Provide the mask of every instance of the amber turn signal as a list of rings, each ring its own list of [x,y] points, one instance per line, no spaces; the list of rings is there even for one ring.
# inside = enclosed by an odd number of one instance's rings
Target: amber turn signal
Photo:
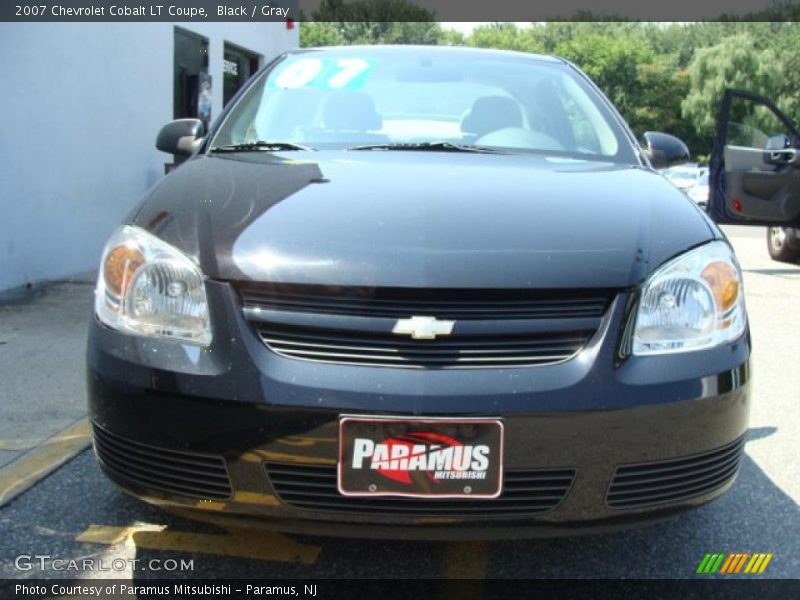
[[[739,293],[739,283],[737,273],[731,265],[722,261],[715,261],[708,264],[702,272],[701,276],[707,282],[713,293],[717,307],[723,314],[735,305]]]
[[[137,269],[145,262],[145,258],[138,248],[127,245],[119,245],[112,249],[107,255],[104,265],[104,277],[107,289],[118,297],[122,297],[130,284],[133,276]]]

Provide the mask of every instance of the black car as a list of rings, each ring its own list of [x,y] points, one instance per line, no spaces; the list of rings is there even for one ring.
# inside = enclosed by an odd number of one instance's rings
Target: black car
[[[191,157],[155,187],[112,236],[102,258],[88,348],[89,401],[97,459],[111,480],[148,502],[202,519],[338,535],[442,538],[547,535],[592,530],[657,519],[717,498],[733,484],[741,460],[749,408],[749,335],[739,266],[724,235],[695,204],[652,169],[689,159],[685,145],[667,134],[649,133],[644,150],[602,92],[574,66],[557,58],[475,49],[412,47],[350,47],[293,51],[264,66],[205,135],[199,120],[174,121],[159,133],[158,148]]]

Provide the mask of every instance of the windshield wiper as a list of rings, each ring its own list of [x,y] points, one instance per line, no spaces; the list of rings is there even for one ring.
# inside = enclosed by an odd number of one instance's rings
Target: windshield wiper
[[[382,143],[365,145],[348,148],[348,150],[384,150],[417,151],[460,152],[495,153],[502,153],[502,150],[490,147],[475,145],[463,145],[445,141],[439,141],[435,142],[405,143]]]
[[[257,141],[255,142],[227,145],[218,146],[211,148],[210,152],[256,152],[263,151],[267,152],[276,151],[315,151],[312,148],[289,142],[275,141]]]

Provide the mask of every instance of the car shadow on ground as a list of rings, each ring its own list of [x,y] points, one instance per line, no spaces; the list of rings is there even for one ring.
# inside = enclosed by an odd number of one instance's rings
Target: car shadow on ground
[[[100,473],[90,452],[86,452],[65,467],[6,506],[2,512],[3,545],[0,554],[0,575],[12,578],[84,578],[82,571],[15,570],[14,557],[22,553],[43,552],[68,560],[134,558],[144,567],[153,559],[193,560],[193,568],[180,571],[155,571],[138,568],[132,575],[137,582],[163,578],[339,578],[406,578],[427,579],[450,578],[665,578],[719,577],[694,574],[705,553],[764,552],[775,554],[763,577],[796,577],[800,569],[797,541],[800,537],[800,510],[794,500],[781,490],[746,453],[736,482],[729,492],[710,504],[650,527],[605,534],[562,538],[458,543],[366,540],[292,536],[260,531],[232,532],[173,516],[125,495]],[[104,543],[81,541],[94,528],[123,532],[119,538]],[[775,433],[775,427],[751,429],[747,435],[750,443]]]
[[[800,510],[792,498],[787,495],[745,454],[737,481],[729,492],[714,502],[652,526],[599,535],[544,539],[465,543],[379,541],[290,536],[295,541],[319,548],[319,556],[313,565],[290,562],[260,562],[245,559],[198,556],[196,562],[200,570],[182,576],[266,577],[367,578],[380,577],[438,578],[445,576],[504,578],[564,578],[581,577],[604,578],[693,578],[701,559],[709,552],[765,552],[775,554],[765,573],[764,577],[797,577],[799,556],[795,551],[800,530]],[[136,556],[144,562],[152,558],[165,558],[169,553],[138,547]],[[748,443],[772,435],[777,429],[767,427],[749,430]],[[198,525],[168,516],[169,527],[181,530],[197,529]],[[161,512],[141,517],[165,520]],[[155,574],[140,572],[136,575],[145,580]],[[141,512],[150,513],[151,509],[142,506]]]

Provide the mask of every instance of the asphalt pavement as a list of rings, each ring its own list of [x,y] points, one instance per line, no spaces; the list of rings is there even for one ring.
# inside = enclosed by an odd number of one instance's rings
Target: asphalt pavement
[[[4,416],[0,428],[0,493],[17,481],[16,496],[0,507],[0,578],[207,578],[212,577],[293,578],[538,578],[682,578],[693,577],[702,557],[709,552],[762,552],[774,554],[762,578],[796,578],[800,573],[800,417],[800,380],[797,376],[800,340],[800,266],[772,262],[767,254],[763,228],[726,228],[742,264],[753,340],[753,406],[745,458],[738,478],[731,491],[713,503],[652,527],[600,535],[523,541],[444,543],[352,540],[221,529],[173,517],[122,493],[98,471],[81,429],[84,410],[83,358],[85,339],[82,321],[89,314],[92,289],[86,284],[62,284],[45,290],[31,302],[0,308],[0,403]],[[94,560],[92,570],[54,569],[53,560]],[[67,453],[63,467],[53,463],[63,449]],[[25,558],[46,554],[47,559]]]

